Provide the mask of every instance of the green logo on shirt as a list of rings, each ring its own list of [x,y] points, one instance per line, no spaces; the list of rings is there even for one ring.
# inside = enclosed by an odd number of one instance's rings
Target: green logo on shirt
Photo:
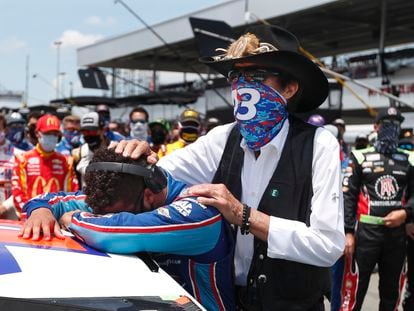
[[[271,192],[271,196],[274,197],[278,197],[279,195],[279,191],[276,189],[272,189]]]

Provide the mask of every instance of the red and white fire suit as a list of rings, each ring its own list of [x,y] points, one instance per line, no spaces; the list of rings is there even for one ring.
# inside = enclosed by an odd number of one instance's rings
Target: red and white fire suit
[[[79,187],[78,182],[70,159],[59,153],[55,152],[48,153],[43,151],[38,144],[35,148],[16,156],[12,180],[12,191],[16,208],[21,212],[23,205],[30,199],[39,194],[48,192],[65,191],[77,191]]]

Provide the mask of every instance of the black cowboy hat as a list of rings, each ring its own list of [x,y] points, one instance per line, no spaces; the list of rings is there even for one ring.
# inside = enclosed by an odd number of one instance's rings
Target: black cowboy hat
[[[310,59],[299,53],[299,43],[295,35],[284,29],[276,26],[262,25],[252,27],[246,31],[257,36],[260,42],[264,42],[269,43],[277,49],[276,51],[265,52],[237,58],[220,58],[213,56],[200,58],[201,61],[215,70],[225,76],[233,69],[236,63],[253,63],[261,68],[268,68],[286,73],[298,80],[300,87],[299,91],[294,101],[288,104],[288,108],[290,112],[307,112],[315,109],[323,103],[328,95],[329,91],[329,85],[327,79],[321,70]]]

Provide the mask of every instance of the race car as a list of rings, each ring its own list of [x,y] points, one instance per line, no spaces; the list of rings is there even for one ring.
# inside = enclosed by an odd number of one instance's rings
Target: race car
[[[62,240],[55,238],[50,241],[41,241],[24,240],[17,235],[22,223],[17,221],[0,220],[0,310],[134,310],[205,310],[198,302],[153,261],[150,255],[146,253],[141,253],[134,255],[121,255],[104,253],[89,247],[73,237],[70,233],[65,233],[66,237]]]

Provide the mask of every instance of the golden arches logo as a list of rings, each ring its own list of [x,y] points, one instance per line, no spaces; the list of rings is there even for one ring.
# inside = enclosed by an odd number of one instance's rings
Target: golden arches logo
[[[42,176],[38,176],[35,180],[33,184],[31,197],[33,197],[41,193],[51,192],[52,189],[55,192],[61,190],[60,184],[58,179],[56,177],[52,177],[47,183],[46,181]],[[40,184],[42,188],[42,189],[40,193],[36,192]],[[55,186],[55,188],[52,187]]]
[[[46,125],[49,126],[58,126],[58,122],[56,118],[52,117],[48,117],[46,121]]]

